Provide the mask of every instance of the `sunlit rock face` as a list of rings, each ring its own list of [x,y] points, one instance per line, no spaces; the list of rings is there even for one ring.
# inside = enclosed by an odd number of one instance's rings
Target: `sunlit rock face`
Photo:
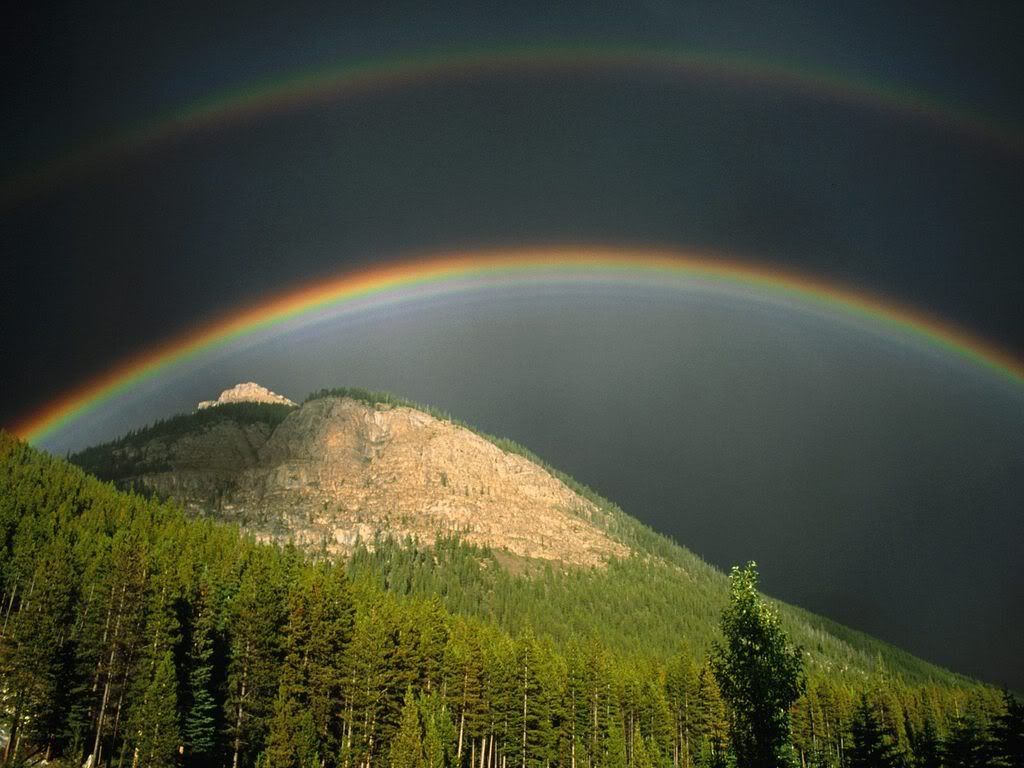
[[[254,382],[245,382],[223,391],[216,400],[200,401],[196,407],[201,410],[229,403],[240,403],[244,402],[261,403],[272,403],[288,405],[296,405],[293,401],[266,388]]]
[[[263,539],[292,540],[307,550],[345,554],[359,541],[371,544],[375,536],[413,537],[428,545],[440,535],[457,534],[466,541],[505,550],[516,556],[584,567],[603,566],[609,558],[629,555],[629,549],[602,530],[601,511],[533,461],[503,450],[472,431],[412,408],[368,404],[345,397],[327,397],[309,401],[288,415],[276,428],[227,420],[165,441],[157,441],[132,449],[145,471],[119,479],[119,483],[178,500],[190,511],[240,523]],[[120,465],[136,460],[131,455],[118,456]]]

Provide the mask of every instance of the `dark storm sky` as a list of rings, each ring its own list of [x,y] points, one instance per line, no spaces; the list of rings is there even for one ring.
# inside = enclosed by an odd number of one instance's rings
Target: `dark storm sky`
[[[82,379],[216,313],[299,282],[414,251],[557,242],[644,243],[712,249],[790,268],[923,308],[1023,354],[1023,155],[899,113],[816,100],[783,90],[633,70],[480,75],[384,89],[181,137],[66,180],[0,209],[4,392],[0,423],[7,423]],[[334,356],[282,347],[288,366],[264,359],[266,383],[297,397],[319,386],[358,383],[437,403],[491,431],[510,434],[721,566],[753,556],[762,561],[767,590],[968,672],[1024,687],[1017,640],[1024,626],[1020,549],[1022,399],[1000,388],[920,365],[911,375],[878,344],[845,355],[841,331],[819,338],[792,319],[760,325],[742,310],[694,319],[677,308],[607,296],[603,310],[588,302],[537,306],[532,326],[512,309],[433,308],[415,323],[372,326],[377,353],[339,344]],[[0,120],[0,179],[209,95],[358,58],[462,46],[549,42],[643,44],[721,51],[925,91],[1012,127],[1024,125],[1020,47],[1023,25],[1010,5],[772,4],[686,5],[655,0],[634,4],[366,4],[109,4],[25,7],[3,27],[5,112]],[[163,394],[174,411],[231,381],[212,376]],[[682,327],[700,329],[706,348],[673,347]],[[144,421],[164,413],[152,405],[136,414]],[[454,336],[459,354],[439,354]]]

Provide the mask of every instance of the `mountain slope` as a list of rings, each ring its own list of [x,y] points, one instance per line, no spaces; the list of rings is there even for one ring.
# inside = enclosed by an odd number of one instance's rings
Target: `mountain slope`
[[[708,650],[728,591],[725,575],[514,444],[481,435],[440,415],[383,395],[339,389],[314,396],[297,408],[250,404],[223,406],[174,419],[71,457],[81,467],[125,487],[176,499],[192,513],[237,522],[266,540],[293,540],[309,551],[350,555],[352,569],[391,591],[423,595],[439,594],[451,610],[486,618],[513,632],[526,623],[557,638],[592,634],[617,651],[666,658],[684,637],[700,656]],[[787,629],[808,651],[810,666],[822,673],[863,679],[883,666],[911,681],[940,680],[957,685],[963,679],[877,640],[800,609],[780,603]]]

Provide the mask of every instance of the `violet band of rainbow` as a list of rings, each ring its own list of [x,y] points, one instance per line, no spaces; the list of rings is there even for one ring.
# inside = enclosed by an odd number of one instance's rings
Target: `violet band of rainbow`
[[[737,286],[760,295],[808,304],[837,315],[861,319],[982,368],[1018,386],[1024,385],[1024,363],[1008,352],[964,330],[925,313],[814,278],[761,265],[730,260],[715,255],[624,247],[620,248],[581,246],[472,251],[424,257],[350,272],[302,286],[228,314],[194,331],[147,349],[32,412],[13,426],[15,435],[32,442],[39,441],[143,381],[157,377],[174,366],[245,337],[323,310],[343,307],[346,303],[384,304],[467,279],[492,278],[514,287],[518,283],[551,284],[593,279],[612,284],[662,277],[668,280],[684,278],[712,285]]]

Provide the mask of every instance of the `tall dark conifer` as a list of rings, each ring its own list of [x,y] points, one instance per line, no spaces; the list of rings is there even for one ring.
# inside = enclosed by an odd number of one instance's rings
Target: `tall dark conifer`
[[[851,726],[852,743],[847,752],[848,768],[895,768],[899,765],[897,752],[894,746],[892,737],[886,732],[873,704],[869,701],[866,695],[862,695],[860,702],[856,708]]]

